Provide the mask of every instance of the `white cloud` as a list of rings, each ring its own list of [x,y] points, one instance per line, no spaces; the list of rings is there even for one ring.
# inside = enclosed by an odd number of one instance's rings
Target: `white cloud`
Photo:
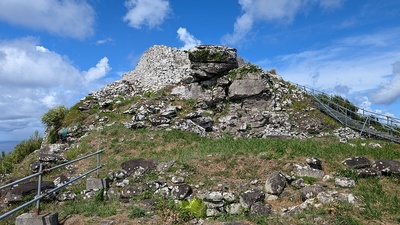
[[[392,79],[388,82],[383,84],[378,87],[378,90],[374,91],[370,96],[373,103],[379,104],[383,104],[387,105],[391,104],[400,98],[400,61],[397,61],[397,62],[393,64],[393,74]]]
[[[186,30],[188,29],[180,27],[177,31],[178,37],[180,41],[184,43],[184,46],[180,49],[185,50],[186,50],[194,47],[201,44],[201,41],[197,39]]]
[[[14,25],[22,26],[37,30],[44,30],[58,35],[81,39],[92,35],[95,32],[93,28],[95,19],[95,13],[93,9],[86,1],[68,0],[61,1],[57,0],[43,0],[37,1],[15,0],[0,0],[0,19]]]
[[[108,63],[108,58],[106,57],[104,57],[97,63],[95,67],[90,68],[88,71],[83,74],[85,78],[86,82],[91,82],[100,78],[104,77],[111,69],[111,68]]]
[[[128,9],[128,13],[124,16],[123,20],[128,23],[128,25],[137,29],[141,29],[143,25],[151,29],[158,26],[164,22],[164,21],[171,12],[170,4],[168,0],[125,0],[125,5]]]
[[[391,73],[391,65],[400,58],[400,46],[394,44],[394,40],[400,39],[400,29],[394,29],[392,30],[382,30],[379,35],[375,34],[349,37],[339,40],[326,47],[315,50],[309,50],[293,54],[278,56],[274,58],[259,62],[258,64],[267,69],[274,68],[282,75],[284,79],[297,83],[313,87],[319,90],[333,90],[335,86],[346,86],[352,88],[347,90],[351,94],[357,92],[365,92],[377,88],[377,85],[388,82],[388,77]],[[384,42],[388,45],[375,44]],[[396,83],[394,78],[391,83]]]
[[[110,38],[107,38],[103,39],[96,41],[96,45],[101,45],[105,44],[109,42],[114,42],[114,40]]]
[[[255,22],[276,22],[286,24],[292,23],[296,15],[301,12],[306,8],[317,4],[324,9],[331,9],[341,7],[342,0],[278,0],[280,1],[272,0],[237,0],[241,6],[243,13],[242,15],[238,17],[234,25],[234,30],[232,34],[228,34],[223,37],[223,42],[233,45],[244,39],[251,30]]]
[[[90,68],[86,71],[82,71],[76,68],[68,58],[39,45],[37,40],[33,38],[24,38],[0,42],[0,108],[5,109],[0,115],[0,141],[7,140],[15,140],[15,137],[21,138],[23,137],[28,138],[37,129],[43,129],[40,119],[43,114],[53,107],[59,105],[71,106],[75,101],[91,91],[97,90],[103,85],[99,83],[99,79],[103,77],[111,70],[106,57],[100,59],[96,66]]]

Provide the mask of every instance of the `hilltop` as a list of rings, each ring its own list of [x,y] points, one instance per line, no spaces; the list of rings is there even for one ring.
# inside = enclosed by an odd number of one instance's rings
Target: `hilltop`
[[[37,171],[40,163],[46,168],[74,159],[100,149],[105,149],[100,161],[106,165],[101,169],[100,178],[92,176],[66,188],[49,198],[43,211],[59,210],[61,224],[270,224],[395,224],[400,220],[399,199],[400,150],[398,144],[372,139],[366,139],[318,110],[310,96],[292,84],[282,79],[274,69],[266,71],[251,63],[243,61],[235,49],[227,46],[201,45],[186,51],[166,46],[155,45],[145,52],[134,70],[124,75],[121,80],[112,83],[90,94],[69,109],[58,108],[51,111],[46,116],[62,115],[58,121],[50,120],[40,149],[31,154],[15,167],[13,176],[22,177]],[[85,161],[47,175],[49,189],[71,179],[93,167],[94,161]],[[1,192],[4,208],[19,203],[33,194],[32,190],[17,192],[18,188]]]

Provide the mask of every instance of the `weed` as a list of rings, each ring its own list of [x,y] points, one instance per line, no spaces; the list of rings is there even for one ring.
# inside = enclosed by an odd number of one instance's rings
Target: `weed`
[[[128,218],[132,219],[139,218],[146,216],[146,211],[142,208],[138,206],[131,206],[128,214]]]

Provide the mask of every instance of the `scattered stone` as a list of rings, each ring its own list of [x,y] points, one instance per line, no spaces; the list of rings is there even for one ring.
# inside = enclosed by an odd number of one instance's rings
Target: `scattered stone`
[[[309,157],[311,158],[307,158],[306,161],[309,166],[314,169],[321,170],[322,170],[322,161],[320,159],[313,157]]]
[[[311,168],[308,164],[306,165],[298,164],[294,164],[293,173],[295,176],[300,177],[311,177],[315,178],[320,179],[324,176],[324,172],[322,170]]]
[[[142,192],[142,189],[138,187],[134,186],[130,186],[132,187],[127,187],[122,190],[121,192],[121,196],[125,198],[131,198],[135,196],[139,196]]]
[[[176,184],[172,186],[171,190],[171,194],[175,199],[182,200],[186,198],[192,194],[192,189],[190,185],[183,183],[181,184]]]
[[[307,186],[307,185],[303,178],[299,178],[301,179],[293,180],[295,181],[291,182],[291,185],[297,189],[300,189],[306,186]]]
[[[336,177],[335,180],[335,185],[340,186],[338,187],[349,188],[355,187],[355,181],[353,179],[345,177]]]
[[[109,187],[109,183],[108,179],[89,178],[88,178],[87,177],[86,184],[86,190],[95,190],[93,191],[101,190],[105,189]]]
[[[302,201],[306,201],[308,199],[316,197],[318,194],[324,190],[324,187],[322,185],[318,184],[314,184],[314,185],[307,186],[301,189],[301,197]]]
[[[265,204],[261,202],[256,202],[251,206],[250,210],[250,214],[253,216],[264,216],[272,214],[272,206],[269,204]]]
[[[251,207],[255,202],[264,201],[265,197],[265,195],[261,190],[255,189],[250,190],[246,191],[240,195],[239,199],[241,204],[243,208],[247,209]]]
[[[175,184],[183,183],[185,180],[183,177],[174,176],[171,178],[171,182]]]
[[[61,193],[56,196],[56,198],[57,200],[62,202],[64,201],[71,200],[75,200],[77,197],[78,196],[74,193],[70,191],[66,191],[66,192]]]

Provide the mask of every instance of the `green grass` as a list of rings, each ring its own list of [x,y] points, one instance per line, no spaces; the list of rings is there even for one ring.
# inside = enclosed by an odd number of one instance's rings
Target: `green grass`
[[[358,178],[355,172],[347,169],[340,163],[343,159],[355,156],[364,156],[372,160],[381,159],[400,159],[399,145],[393,143],[375,140],[357,140],[351,141],[355,147],[337,141],[335,137],[327,137],[319,139],[280,139],[276,138],[260,139],[256,138],[246,139],[236,139],[229,137],[215,139],[198,137],[198,135],[176,130],[167,131],[133,130],[125,128],[121,123],[110,126],[106,126],[103,130],[90,132],[88,136],[82,139],[79,146],[68,150],[65,155],[69,160],[95,151],[99,149],[104,149],[106,153],[101,154],[101,163],[105,163],[105,167],[101,170],[100,177],[105,177],[109,171],[115,171],[119,169],[121,163],[129,159],[141,157],[165,162],[175,160],[175,165],[166,173],[173,174],[179,171],[186,171],[190,174],[185,180],[190,184],[203,183],[205,188],[215,187],[223,179],[240,179],[248,181],[255,179],[265,180],[266,171],[278,169],[283,171],[285,164],[304,162],[305,158],[313,156],[322,160],[324,171],[328,174],[336,174],[356,179],[356,187],[349,191],[360,198],[361,206],[357,208],[343,203],[327,206],[320,209],[311,209],[290,219],[277,217],[259,218],[250,218],[245,215],[237,216],[224,216],[217,219],[226,221],[240,219],[251,221],[256,224],[278,224],[282,221],[288,221],[292,224],[308,224],[313,223],[313,218],[322,217],[331,224],[373,224],[377,221],[383,221],[394,225],[400,218],[400,195],[400,180],[399,176],[395,176],[379,178]],[[105,199],[83,200],[79,199],[75,201],[68,201],[59,206],[61,218],[67,215],[82,215],[86,217],[103,218],[115,215],[121,211],[129,218],[136,218],[145,216],[142,211],[147,209],[140,206],[135,207],[123,205],[116,199],[103,200]],[[153,213],[171,217],[177,216],[183,224],[194,217],[167,200],[158,200]],[[131,201],[140,201],[156,198],[151,192],[143,192],[141,196],[137,196]],[[158,174],[150,173],[140,178],[140,182],[157,179]],[[208,174],[204,169],[210,165],[218,165],[224,169],[214,171]],[[67,188],[76,193],[83,189],[83,183]],[[383,148],[374,148],[368,147],[368,142],[379,143]],[[96,164],[96,159],[89,159],[87,166],[92,168]],[[43,203],[44,211],[53,209],[47,203]],[[269,162],[275,162],[273,169],[267,166]],[[306,178],[307,182],[311,184],[317,181]]]

